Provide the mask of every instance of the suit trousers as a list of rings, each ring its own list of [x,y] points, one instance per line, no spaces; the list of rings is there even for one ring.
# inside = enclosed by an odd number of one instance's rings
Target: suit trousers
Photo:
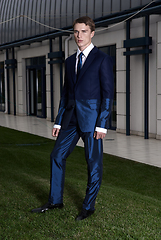
[[[49,202],[54,204],[58,204],[63,203],[63,193],[64,189],[65,175],[66,159],[73,150],[77,143],[80,137],[81,137],[84,143],[85,156],[87,164],[88,180],[85,198],[83,202],[83,208],[87,210],[94,210],[95,202],[97,195],[101,185],[103,168],[103,148],[102,139],[96,140],[93,136],[95,132],[81,132],[77,122],[76,118],[71,118],[73,119],[65,130],[61,129],[58,136],[53,150],[50,156],[51,162],[51,172],[50,187]]]

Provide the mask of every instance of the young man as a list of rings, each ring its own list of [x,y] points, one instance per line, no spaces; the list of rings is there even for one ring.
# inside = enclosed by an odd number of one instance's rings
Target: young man
[[[64,87],[61,99],[58,113],[53,130],[52,135],[57,138],[54,148],[51,154],[51,172],[50,191],[48,203],[41,207],[42,208],[33,209],[32,212],[43,212],[55,208],[63,208],[63,195],[66,159],[73,150],[77,143],[80,137],[83,139],[86,159],[88,168],[88,180],[85,199],[84,198],[83,207],[81,213],[77,216],[76,220],[82,220],[94,213],[95,207],[95,201],[102,181],[103,155],[103,149],[102,140],[106,135],[111,108],[113,95],[113,65],[110,57],[99,50],[91,43],[95,30],[95,25],[92,19],[86,16],[76,19],[73,24],[74,34],[75,41],[78,47],[77,53],[74,54],[67,59],[65,63],[65,74]]]

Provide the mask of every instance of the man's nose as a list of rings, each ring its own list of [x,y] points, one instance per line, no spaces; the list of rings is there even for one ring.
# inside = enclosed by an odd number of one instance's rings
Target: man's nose
[[[80,38],[81,37],[81,33],[79,31],[78,33],[78,38]]]

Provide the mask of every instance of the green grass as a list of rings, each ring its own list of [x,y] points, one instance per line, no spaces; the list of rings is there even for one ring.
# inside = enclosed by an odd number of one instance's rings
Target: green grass
[[[124,240],[128,239],[147,240],[161,239],[161,169],[127,160],[106,154],[104,154],[104,171],[102,185],[96,201],[96,213],[89,218],[79,222],[75,222],[75,218],[81,208],[85,193],[87,178],[87,171],[83,148],[77,147],[67,160],[64,196],[64,208],[60,210],[58,209],[41,214],[32,214],[30,209],[43,205],[48,200],[50,172],[50,163],[49,158],[55,141],[30,134],[17,131],[6,128],[0,127],[0,239],[3,240],[28,240],[75,239],[91,239]]]

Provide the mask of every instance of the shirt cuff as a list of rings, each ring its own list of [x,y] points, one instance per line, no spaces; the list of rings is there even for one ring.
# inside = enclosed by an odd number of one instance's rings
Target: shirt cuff
[[[61,129],[61,125],[54,124],[53,128]]]
[[[99,127],[97,127],[96,126],[95,131],[105,133],[106,134],[107,133],[107,129]]]

